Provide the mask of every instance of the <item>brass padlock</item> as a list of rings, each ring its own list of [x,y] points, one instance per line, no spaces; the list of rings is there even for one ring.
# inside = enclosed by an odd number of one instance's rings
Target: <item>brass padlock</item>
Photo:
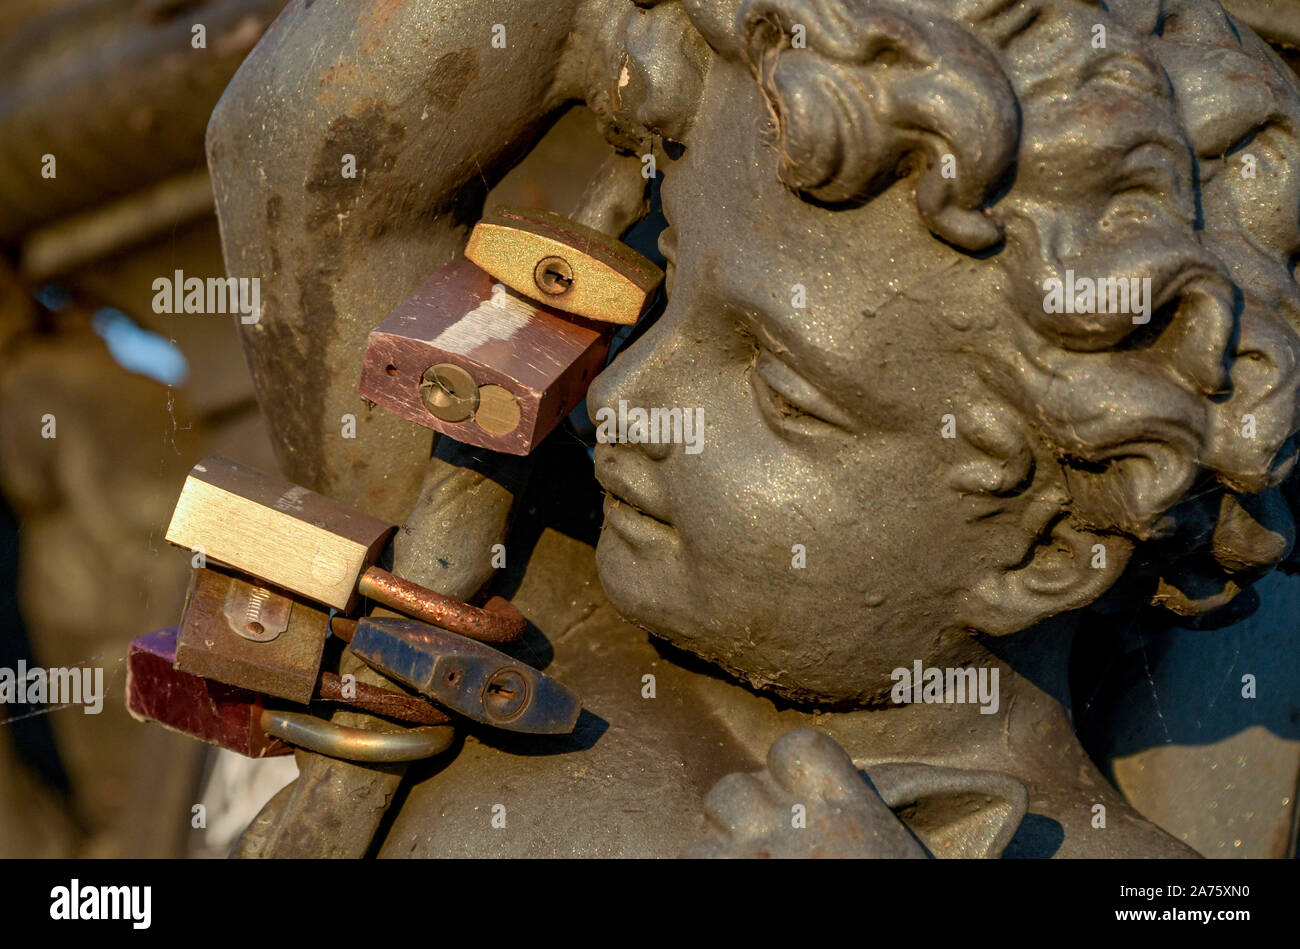
[[[396,527],[338,504],[314,492],[218,456],[210,456],[194,466],[186,480],[165,536],[170,543],[202,553],[207,562],[235,569],[272,587],[350,613],[363,596],[415,617],[483,641],[506,642],[519,638],[526,628],[526,619],[509,603],[496,597],[481,609],[440,595],[372,565]]]
[[[395,526],[350,509],[309,490],[217,456],[210,456],[194,466],[185,482],[165,537],[170,543],[203,553],[206,560],[229,566],[312,600],[347,612],[355,607],[358,597],[356,587],[359,574],[381,554]]]
[[[212,567],[193,570],[178,633],[175,665],[178,670],[302,704],[310,703],[317,688],[326,641],[330,634],[328,613],[303,600],[227,570]]]
[[[635,323],[648,307],[665,273],[648,259],[620,241],[561,215],[538,209],[501,206],[483,217],[472,231],[464,256],[516,292],[557,309],[593,320],[626,325]]]
[[[611,328],[559,312],[550,306],[519,298],[470,261],[456,260],[439,270],[370,334],[362,367],[359,391],[363,397],[408,420],[443,433],[464,443],[517,455],[529,454],[582,400],[592,380],[603,367],[613,334]]]

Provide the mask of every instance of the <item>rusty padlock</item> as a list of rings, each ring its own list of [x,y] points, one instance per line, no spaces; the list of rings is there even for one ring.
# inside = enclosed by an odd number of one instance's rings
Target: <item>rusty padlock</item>
[[[225,569],[210,567],[193,569],[177,637],[175,666],[178,670],[304,705],[310,703],[317,689],[325,646],[330,634],[328,613],[304,600]]]
[[[229,567],[300,597],[350,613],[363,596],[407,614],[484,641],[509,642],[521,636],[527,626],[524,617],[506,601],[495,597],[480,609],[440,595],[373,565],[396,527],[341,505],[311,491],[215,455],[194,466],[186,480],[166,534],[168,542],[202,553],[207,561]]]
[[[345,704],[383,716],[421,724],[440,724],[450,719],[425,702],[408,695],[354,681],[344,682],[340,676],[323,668],[324,650],[330,633],[330,615],[305,601],[230,570],[210,567],[194,569],[176,637],[175,670],[305,706],[317,700]]]

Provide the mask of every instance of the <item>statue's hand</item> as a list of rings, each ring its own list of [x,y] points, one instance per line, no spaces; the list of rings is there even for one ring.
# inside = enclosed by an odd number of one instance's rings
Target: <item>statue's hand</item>
[[[766,770],[757,774],[733,773],[717,783],[705,798],[706,814],[711,825],[709,835],[690,847],[684,855],[692,857],[840,857],[925,858],[928,853],[864,778],[838,742],[821,732],[806,728],[787,733],[770,746]]]

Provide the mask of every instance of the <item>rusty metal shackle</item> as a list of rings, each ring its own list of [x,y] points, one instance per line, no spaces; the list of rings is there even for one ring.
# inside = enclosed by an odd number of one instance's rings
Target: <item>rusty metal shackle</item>
[[[357,588],[361,595],[412,617],[482,642],[507,643],[518,640],[526,630],[527,622],[522,613],[503,597],[493,597],[481,608],[440,594],[372,565],[361,574]]]

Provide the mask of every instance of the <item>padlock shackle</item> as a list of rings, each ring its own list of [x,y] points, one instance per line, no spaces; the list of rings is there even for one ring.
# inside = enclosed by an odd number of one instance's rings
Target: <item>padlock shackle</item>
[[[452,717],[422,698],[356,681],[345,683],[337,673],[321,670],[315,695],[322,700],[342,704],[374,714],[393,718],[419,725],[438,725],[451,723]]]
[[[343,760],[374,762],[396,762],[417,760],[434,756],[448,749],[454,739],[454,729],[448,725],[418,727],[398,732],[384,732],[338,725],[305,713],[271,709],[263,709],[259,723],[266,734],[298,747]]]
[[[508,601],[500,597],[493,597],[481,608],[442,595],[372,565],[362,573],[356,588],[361,595],[412,617],[481,642],[508,643],[518,640],[526,630],[527,622],[522,613]]]

